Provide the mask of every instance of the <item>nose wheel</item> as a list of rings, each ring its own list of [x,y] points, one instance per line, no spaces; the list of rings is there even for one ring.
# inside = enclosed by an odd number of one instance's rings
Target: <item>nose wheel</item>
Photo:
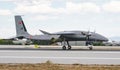
[[[92,45],[88,45],[89,50],[93,50],[93,46]]]

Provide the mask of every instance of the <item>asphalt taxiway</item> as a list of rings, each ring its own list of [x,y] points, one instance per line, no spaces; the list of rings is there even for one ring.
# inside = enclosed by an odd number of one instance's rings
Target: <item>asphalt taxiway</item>
[[[31,46],[28,48],[28,46],[25,46],[23,49],[23,46],[19,46],[15,45],[11,47],[6,45],[2,45],[2,47],[0,44],[0,63],[43,63],[49,60],[53,62],[53,63],[68,64],[107,64],[120,65],[120,56],[119,56],[120,54],[119,47],[118,47],[113,50],[107,49],[109,50],[102,50],[97,49],[89,50],[86,48],[82,49],[84,48],[69,50],[61,50],[60,48],[54,47],[50,48],[49,46],[46,50],[45,48],[47,47],[42,47],[38,49],[39,48],[30,48]]]

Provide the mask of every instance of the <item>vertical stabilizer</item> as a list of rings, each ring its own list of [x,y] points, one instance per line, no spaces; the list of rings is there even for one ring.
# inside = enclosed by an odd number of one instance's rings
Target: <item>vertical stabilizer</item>
[[[27,30],[21,17],[22,16],[15,16],[15,20],[16,28],[16,32],[17,36],[28,36],[29,34],[27,31]]]

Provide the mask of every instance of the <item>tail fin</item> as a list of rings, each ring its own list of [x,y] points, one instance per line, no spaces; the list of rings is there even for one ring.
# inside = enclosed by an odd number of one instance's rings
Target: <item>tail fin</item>
[[[21,17],[22,16],[15,16],[15,20],[16,28],[16,32],[17,36],[26,36],[30,35],[27,31],[27,30]]]

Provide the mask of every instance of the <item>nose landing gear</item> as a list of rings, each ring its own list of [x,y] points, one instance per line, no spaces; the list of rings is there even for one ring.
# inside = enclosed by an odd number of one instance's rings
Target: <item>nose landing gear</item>
[[[93,50],[93,45],[88,45],[89,50]]]

